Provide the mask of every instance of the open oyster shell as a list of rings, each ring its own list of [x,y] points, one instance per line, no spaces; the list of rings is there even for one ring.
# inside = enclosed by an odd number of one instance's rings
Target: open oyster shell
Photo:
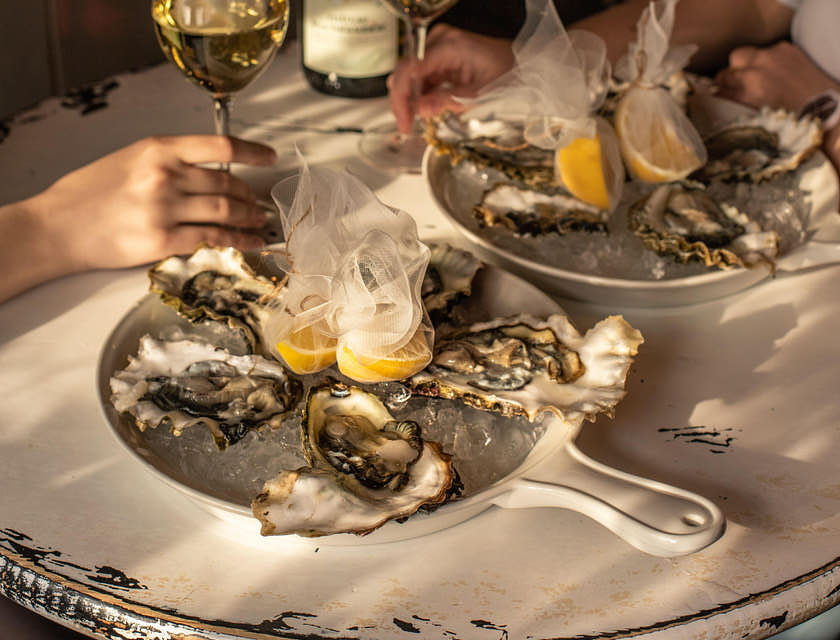
[[[725,269],[736,267],[751,267],[762,263],[772,267],[778,253],[779,237],[777,231],[763,231],[759,224],[731,205],[718,202],[703,189],[674,183],[660,186],[630,208],[628,214],[628,223],[633,232],[641,238],[645,246],[661,255],[670,255],[680,262],[701,261],[707,266]]]
[[[291,378],[280,364],[255,355],[236,356],[221,348],[194,340],[163,341],[147,335],[141,338],[137,355],[129,358],[129,364],[123,369],[114,373],[110,380],[111,401],[116,410],[130,414],[141,431],[165,425],[178,437],[185,429],[199,423],[208,426],[219,449],[239,441],[248,431],[266,426],[278,428],[285,417],[299,402],[301,395],[300,382]]]
[[[413,394],[458,399],[473,407],[496,412],[508,417],[522,415],[533,421],[543,412],[551,411],[571,426],[579,426],[584,419],[593,420],[600,412],[612,416],[615,407],[625,393],[624,383],[632,360],[643,340],[642,335],[619,316],[607,317],[582,336],[564,315],[556,314],[543,319],[524,314],[475,324],[435,345],[435,354],[431,364],[408,381]]]
[[[442,452],[436,443],[423,441],[417,423],[396,421],[376,396],[360,388],[334,382],[311,389],[307,398],[302,430],[304,452],[311,466],[285,472],[265,483],[263,490],[252,502],[252,511],[262,524],[261,535],[295,534],[310,537],[340,533],[367,534],[390,520],[408,517],[425,505],[439,504],[447,498],[456,480],[450,457]]]
[[[791,112],[764,107],[754,115],[740,118],[704,136],[704,141],[708,154],[708,162],[696,173],[695,178],[703,181],[733,179],[759,182],[796,169],[818,149],[822,142],[822,128],[816,120],[809,118],[800,119]]]
[[[524,137],[524,124],[513,119],[507,119],[491,116],[481,118],[453,114],[448,112],[428,121],[426,139],[439,153],[450,155],[453,164],[466,160],[482,168],[492,168],[504,174],[510,179],[537,188],[556,185],[555,172],[555,152],[537,147],[527,142]]]
[[[241,252],[232,247],[221,248],[201,246],[188,258],[172,256],[156,264],[149,270],[150,290],[158,294],[163,302],[191,321],[199,321],[206,318],[225,322],[231,327],[240,331],[250,344],[253,352],[260,344],[261,326],[268,311],[267,304],[278,295],[279,287],[268,278],[256,274],[246,261]]]
[[[484,193],[480,201],[474,208],[474,214],[480,225],[485,227],[503,226],[520,235],[540,236],[549,233],[563,234],[575,231],[606,232],[607,228],[608,211],[583,202],[557,189],[539,191],[508,183],[498,183]]]
[[[471,293],[474,279],[479,270],[484,266],[482,261],[471,253],[444,243],[430,244],[430,259],[422,285],[421,294],[424,305],[432,320],[436,325],[446,320],[453,306]]]

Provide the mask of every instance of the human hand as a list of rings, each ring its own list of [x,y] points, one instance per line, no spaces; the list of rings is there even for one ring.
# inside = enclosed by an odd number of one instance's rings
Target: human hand
[[[475,95],[479,89],[511,68],[514,63],[510,40],[485,36],[440,23],[434,26],[429,32],[424,59],[415,66],[420,90],[416,106],[417,115],[424,117],[435,115],[447,109],[458,111],[464,108],[453,96],[467,97]],[[398,64],[388,81],[390,103],[400,131],[407,132],[411,131],[414,114],[411,102],[412,71],[410,62],[404,60]]]
[[[29,201],[43,217],[55,249],[65,253],[69,261],[67,271],[100,268],[126,267],[150,262],[172,254],[192,252],[198,244],[230,245],[245,249],[259,246],[264,243],[256,231],[265,224],[266,214],[257,207],[255,195],[245,182],[228,172],[195,165],[203,163],[242,163],[252,165],[271,165],[276,157],[271,147],[234,138],[198,135],[143,139],[66,175],[42,193]]]
[[[816,95],[830,88],[838,88],[837,83],[820,69],[806,53],[796,45],[785,41],[766,48],[740,47],[730,52],[729,67],[718,73],[715,79],[718,89],[718,95],[753,107],[770,106],[798,113],[807,102]]]

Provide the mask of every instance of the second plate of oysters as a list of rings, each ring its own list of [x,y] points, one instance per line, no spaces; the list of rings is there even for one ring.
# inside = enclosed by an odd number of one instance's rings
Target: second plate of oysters
[[[427,124],[428,149],[423,169],[433,200],[481,254],[563,296],[597,302],[633,306],[666,306],[701,302],[742,290],[771,275],[838,261],[840,250],[837,175],[820,149],[823,128],[816,120],[768,107],[753,111],[716,97],[711,82],[684,71],[697,47],[670,43],[677,0],[650,3],[638,18],[636,38],[614,66],[607,59],[605,42],[595,34],[576,29],[566,31],[549,1],[527,0],[527,20],[513,43],[514,67],[452,111],[432,118]]]
[[[499,141],[487,138],[430,146],[425,157],[424,172],[432,198],[479,254],[539,284],[543,289],[576,299],[633,306],[654,307],[702,302],[740,291],[774,274],[835,262],[840,258],[840,224],[837,175],[828,159],[816,149],[814,123],[799,122],[793,115],[767,109],[752,114],[727,102],[707,96],[693,101],[696,116],[717,133],[705,138],[713,154],[706,166],[690,179],[653,185],[628,180],[620,204],[610,212],[579,202],[557,185],[528,186],[521,177],[513,180],[500,161],[489,162]],[[567,217],[570,211],[597,224],[552,224]],[[522,129],[508,122],[506,135],[514,139]],[[544,154],[544,164],[553,165],[552,154]],[[793,146],[779,149],[781,140]],[[509,162],[510,151],[501,155]]]

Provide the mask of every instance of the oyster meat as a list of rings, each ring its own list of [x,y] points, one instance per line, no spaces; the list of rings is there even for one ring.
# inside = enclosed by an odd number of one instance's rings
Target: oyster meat
[[[671,255],[679,262],[700,261],[708,267],[729,268],[754,266],[761,264],[772,266],[778,253],[779,237],[777,231],[763,231],[759,224],[731,205],[716,201],[702,188],[670,183],[658,187],[647,196],[630,207],[628,214],[628,224],[635,234],[641,238],[647,248],[661,255]]]
[[[165,341],[146,335],[141,338],[137,355],[129,358],[129,364],[123,369],[114,373],[110,380],[111,402],[118,412],[130,414],[141,431],[149,427],[168,426],[176,437],[193,424],[204,424],[209,428],[218,448],[223,449],[239,440],[250,430],[266,426],[278,428],[286,415],[297,406],[301,396],[301,384],[289,376],[280,364],[255,355],[236,356],[221,348],[193,340]]]
[[[581,201],[557,189],[539,191],[508,183],[498,183],[485,192],[474,210],[475,217],[481,227],[503,226],[520,235],[527,236],[538,236],[550,233],[564,234],[575,231],[606,232],[609,212]]]
[[[435,345],[435,354],[430,365],[408,381],[413,394],[458,399],[475,408],[497,412],[507,417],[522,415],[533,421],[543,412],[551,411],[569,425],[579,426],[584,419],[593,420],[600,412],[612,416],[615,406],[625,394],[624,385],[629,366],[643,340],[641,334],[619,316],[607,317],[582,336],[564,315],[557,314],[541,319],[524,314],[475,324]]]
[[[256,274],[248,264],[240,251],[231,247],[221,248],[201,246],[188,258],[172,256],[153,266],[149,272],[150,290],[158,294],[163,302],[191,321],[199,321],[207,318],[217,321],[222,321],[241,332],[251,345],[252,350],[257,350],[260,344],[261,326],[267,314],[271,301],[278,295],[279,287],[269,278]]]
[[[708,154],[708,161],[697,173],[695,177],[703,181],[733,179],[759,182],[796,169],[818,149],[822,142],[822,129],[816,120],[809,118],[800,119],[790,112],[764,107],[754,115],[737,119],[733,122],[705,136],[704,140]]]
[[[252,511],[262,524],[261,535],[295,534],[310,537],[340,533],[367,534],[390,520],[408,517],[424,506],[439,504],[446,500],[454,486],[455,474],[450,458],[436,443],[423,441],[418,424],[410,421],[395,421],[377,396],[360,388],[332,381],[325,385],[311,389],[307,397],[301,430],[304,453],[311,466],[284,472],[265,483],[263,490],[252,502]]]

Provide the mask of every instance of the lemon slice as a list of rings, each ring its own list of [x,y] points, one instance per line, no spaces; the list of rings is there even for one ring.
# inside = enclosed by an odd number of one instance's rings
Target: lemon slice
[[[557,164],[556,168],[563,184],[569,192],[580,200],[603,209],[610,209],[610,200],[604,172],[605,168],[601,148],[601,137],[597,135],[593,138],[577,138],[568,145],[557,152],[556,160]]]
[[[676,110],[671,112],[674,118],[667,117],[667,114],[652,114],[644,92],[630,92],[623,97],[616,110],[615,126],[619,139],[622,155],[631,173],[639,180],[650,183],[668,182],[684,178],[704,164],[706,160],[704,147],[692,124],[685,115]]]
[[[431,348],[425,331],[420,328],[408,343],[385,357],[371,357],[357,354],[345,343],[340,344],[337,351],[337,362],[339,370],[345,375],[359,382],[366,383],[400,380],[404,379],[423,369],[431,360],[432,356]]]
[[[283,340],[276,343],[276,349],[291,370],[298,374],[307,374],[319,371],[331,365],[336,362],[336,353],[337,339],[324,334],[319,327],[319,322],[292,332]]]

